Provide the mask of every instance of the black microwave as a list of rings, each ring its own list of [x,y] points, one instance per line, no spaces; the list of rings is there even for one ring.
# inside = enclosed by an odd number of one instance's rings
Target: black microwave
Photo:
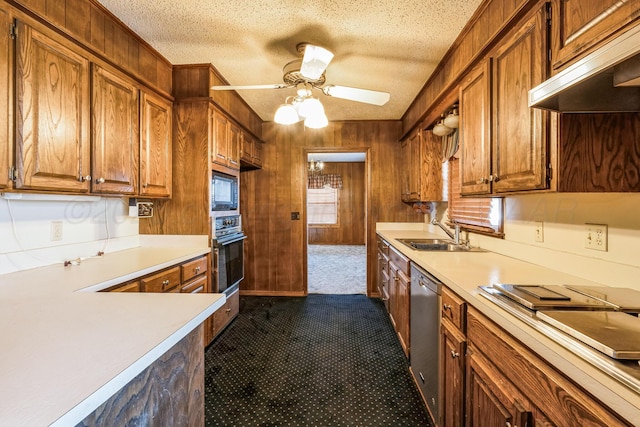
[[[211,195],[211,210],[215,211],[238,210],[238,179],[237,177],[217,172],[212,172]]]

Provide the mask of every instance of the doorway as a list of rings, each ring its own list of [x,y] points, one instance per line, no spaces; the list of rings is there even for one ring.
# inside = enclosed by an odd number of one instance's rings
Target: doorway
[[[336,149],[331,151],[321,151],[309,150],[305,153],[307,165],[307,179],[305,183],[306,235],[307,293],[324,294],[367,294],[367,190],[368,174],[366,150],[342,150]]]

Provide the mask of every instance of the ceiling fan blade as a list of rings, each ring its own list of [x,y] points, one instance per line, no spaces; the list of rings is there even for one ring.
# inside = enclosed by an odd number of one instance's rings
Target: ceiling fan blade
[[[334,55],[333,53],[326,49],[318,46],[307,44],[304,49],[304,54],[300,70],[300,74],[306,78],[312,80],[318,80],[322,75],[331,61]]]
[[[381,106],[387,103],[390,98],[390,94],[386,92],[376,91],[343,86],[327,85],[322,88],[323,93],[326,95],[344,99],[366,103]]]
[[[291,87],[285,84],[271,84],[267,85],[246,85],[242,86],[242,85],[237,86],[227,85],[216,85],[211,87],[212,90],[242,90],[265,89],[281,89]]]

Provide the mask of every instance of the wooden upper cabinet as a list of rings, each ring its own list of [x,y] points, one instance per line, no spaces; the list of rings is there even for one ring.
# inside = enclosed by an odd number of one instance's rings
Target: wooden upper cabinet
[[[423,131],[419,126],[401,143],[402,157],[402,187],[401,196],[403,202],[440,201],[444,199],[442,173],[442,139],[433,135],[432,131]]]
[[[136,194],[138,190],[139,136],[139,89],[132,81],[116,73],[94,64],[92,85],[93,93],[92,128],[92,193]]]
[[[211,162],[235,170],[240,170],[240,157],[241,143],[243,132],[241,128],[216,109],[212,108],[211,113],[212,147],[212,155]]]
[[[242,137],[242,130],[236,125],[232,122],[229,122],[228,138],[227,145],[227,154],[228,166],[234,169],[239,169],[240,165],[239,156],[240,144]]]
[[[13,142],[12,134],[13,124],[12,122],[13,114],[11,106],[13,101],[12,61],[11,63],[12,41],[10,35],[10,29],[12,22],[9,12],[5,10],[3,5],[0,5],[0,190],[9,188],[13,182],[9,178],[9,170],[12,165],[11,158]]]
[[[140,195],[151,197],[171,197],[172,187],[172,103],[164,98],[146,91],[141,91],[141,132],[140,155]]]
[[[16,79],[16,188],[62,191],[84,193],[90,190],[90,181],[84,178],[90,174],[90,106],[89,61],[77,48],[64,39],[43,28],[38,29],[23,22],[17,22]]]
[[[461,194],[465,195],[478,194],[488,194],[492,191],[489,179],[491,172],[490,137],[490,114],[491,92],[490,88],[491,80],[491,60],[489,57],[473,70],[461,85],[459,90],[460,138],[460,166]]]
[[[547,77],[547,10],[545,5],[505,40],[493,55],[492,86],[492,172],[491,179],[494,193],[542,189],[547,188],[548,142],[547,113],[542,110],[528,107],[528,91],[544,81]]]
[[[553,16],[552,21],[552,64],[554,71],[558,71],[566,65],[575,61],[601,43],[637,24],[640,17],[640,8],[637,1],[603,0],[596,1],[574,0],[553,0],[552,5]]]
[[[548,66],[547,5],[545,4],[514,29],[483,62],[471,72],[461,85],[460,92],[461,189],[462,195],[487,195],[545,189],[549,186],[549,167],[548,120],[547,113],[528,107],[528,91],[546,78]]]
[[[212,136],[212,162],[226,166],[228,165],[227,152],[227,148],[229,128],[229,122],[227,118],[219,112],[212,109],[211,114],[211,120],[212,122],[211,127],[213,135]]]

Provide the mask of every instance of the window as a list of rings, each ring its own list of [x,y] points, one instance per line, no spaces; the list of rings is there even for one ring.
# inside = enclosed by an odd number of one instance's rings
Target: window
[[[448,161],[449,173],[448,216],[450,222],[458,222],[462,227],[468,230],[498,237],[503,237],[503,199],[495,197],[461,197],[460,193],[461,189],[459,170],[459,159],[452,158]]]
[[[339,220],[338,210],[339,202],[339,189],[327,187],[319,189],[307,189],[307,206],[308,224],[312,226],[339,226]]]

